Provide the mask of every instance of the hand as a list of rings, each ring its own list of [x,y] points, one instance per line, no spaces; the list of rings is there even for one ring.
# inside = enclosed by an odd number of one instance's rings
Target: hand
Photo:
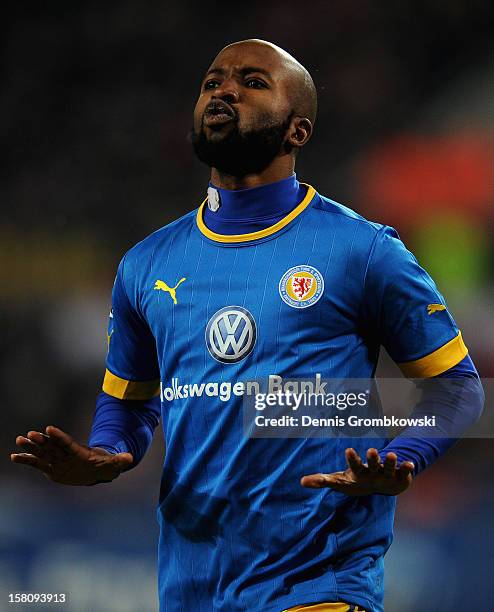
[[[16,439],[16,444],[26,452],[11,454],[11,460],[15,463],[31,466],[41,471],[48,479],[62,484],[73,485],[91,485],[100,482],[108,482],[118,477],[121,472],[133,463],[133,456],[129,453],[112,454],[103,449],[80,444],[73,440],[71,436],[54,426],[47,426],[46,434],[31,430],[26,437],[20,435]]]
[[[397,495],[406,490],[410,485],[413,479],[414,463],[407,461],[402,462],[398,468],[397,463],[396,453],[388,452],[382,464],[378,452],[374,447],[367,450],[367,464],[363,463],[358,453],[352,448],[347,448],[345,452],[348,468],[344,471],[327,474],[315,474],[304,476],[301,480],[302,486],[310,488],[320,488],[327,487],[350,496],[358,496],[374,494]]]

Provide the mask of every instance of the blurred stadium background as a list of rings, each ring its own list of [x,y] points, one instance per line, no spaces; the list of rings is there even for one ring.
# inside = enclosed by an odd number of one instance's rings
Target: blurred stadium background
[[[156,611],[156,505],[163,448],[161,432],[141,466],[112,484],[89,488],[63,488],[8,460],[16,435],[54,423],[85,442],[102,376],[106,341],[106,323],[114,272],[123,252],[147,234],[197,206],[204,196],[209,172],[195,160],[187,137],[200,78],[217,51],[228,42],[249,37],[267,38],[290,51],[312,72],[319,92],[320,109],[314,139],[299,158],[298,177],[372,219],[395,226],[446,295],[482,377],[494,377],[494,5],[478,0],[375,2],[367,0],[295,3],[279,0],[243,4],[147,1],[10,3],[2,9],[0,127],[4,159],[1,169],[0,267],[1,383],[2,390],[0,544],[0,610],[7,609],[8,592],[68,592],[71,611],[127,612]],[[465,440],[418,479],[411,490],[399,498],[395,541],[387,558],[387,612],[494,610],[492,570],[494,492],[492,440]],[[384,359],[379,371],[392,375],[393,367]]]

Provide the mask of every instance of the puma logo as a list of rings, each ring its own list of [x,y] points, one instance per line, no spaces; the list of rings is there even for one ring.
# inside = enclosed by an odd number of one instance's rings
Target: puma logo
[[[161,280],[156,280],[154,288],[156,290],[161,290],[169,293],[175,305],[177,304],[176,293],[177,287],[187,279],[184,277],[179,280],[175,287],[169,287],[165,282]]]
[[[441,304],[429,304],[427,307],[427,311],[428,315],[430,315],[438,311],[446,310],[446,306],[445,306]]]

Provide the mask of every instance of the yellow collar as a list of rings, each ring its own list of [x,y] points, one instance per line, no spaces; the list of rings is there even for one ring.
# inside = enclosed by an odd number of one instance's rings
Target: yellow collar
[[[308,189],[303,201],[295,207],[290,213],[273,225],[258,231],[249,233],[228,235],[216,233],[207,228],[203,220],[203,210],[208,198],[203,201],[198,210],[196,219],[199,230],[208,238],[215,241],[225,243],[237,243],[251,241],[263,238],[271,235],[277,232],[286,226],[308,207],[312,200],[316,192],[313,187],[305,183],[300,184],[306,185]]]

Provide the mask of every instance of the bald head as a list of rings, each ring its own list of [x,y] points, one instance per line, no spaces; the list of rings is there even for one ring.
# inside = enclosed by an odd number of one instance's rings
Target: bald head
[[[317,92],[312,78],[307,69],[290,54],[280,47],[268,41],[257,39],[248,39],[232,43],[223,48],[218,55],[215,61],[227,50],[236,48],[257,49],[264,55],[278,65],[285,74],[284,78],[287,82],[286,94],[289,96],[294,115],[307,118],[314,124],[317,112]]]

